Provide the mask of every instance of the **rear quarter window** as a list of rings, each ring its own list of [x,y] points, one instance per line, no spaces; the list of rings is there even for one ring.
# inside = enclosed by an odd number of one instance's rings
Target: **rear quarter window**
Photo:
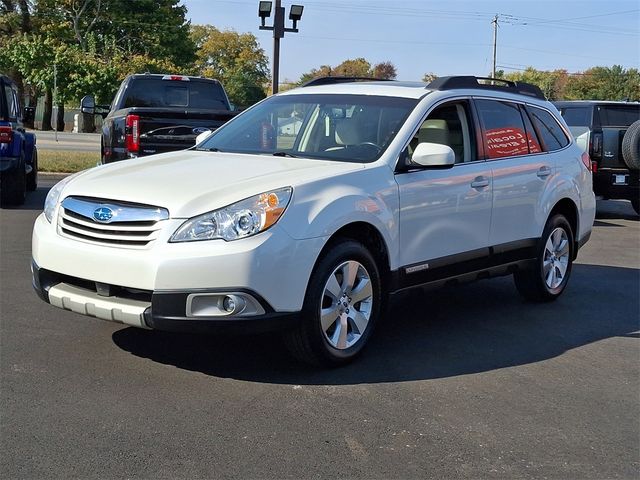
[[[572,127],[583,126],[587,127],[591,125],[592,118],[591,117],[591,107],[565,107],[560,110],[563,117],[568,126]]]
[[[596,107],[596,111],[598,116],[600,125],[603,127],[627,127],[636,121],[640,119],[640,105],[619,106],[617,105],[601,105]]]
[[[554,151],[565,147],[570,143],[569,139],[555,117],[549,112],[540,108],[529,106],[527,108],[532,122],[543,144],[544,151]]]

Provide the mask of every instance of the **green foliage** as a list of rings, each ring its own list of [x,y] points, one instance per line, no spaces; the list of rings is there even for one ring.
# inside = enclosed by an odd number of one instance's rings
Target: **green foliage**
[[[391,62],[383,62],[373,65],[364,58],[360,57],[355,59],[347,59],[335,67],[324,65],[318,68],[303,74],[299,79],[298,84],[302,84],[315,78],[327,76],[342,76],[365,77],[371,77],[387,79],[395,79],[397,75],[395,65]]]
[[[594,67],[583,72],[570,75],[566,70],[542,71],[529,67],[524,71],[504,74],[500,77],[509,80],[526,82],[539,86],[549,100],[640,100],[640,72],[636,69],[625,69],[618,65],[610,67]]]
[[[191,26],[191,38],[198,48],[195,69],[196,73],[205,77],[218,79],[223,84],[232,103],[241,106],[248,106],[260,100],[266,96],[265,87],[269,80],[268,60],[264,51],[259,45],[256,37],[250,33],[239,33],[232,30],[221,31],[210,25],[199,26]]]
[[[566,88],[565,95],[567,99],[582,99],[587,98],[601,100],[632,100],[636,101],[640,100],[640,71],[634,68],[626,70],[617,64],[611,67],[594,67],[585,71],[581,74],[571,78]]]
[[[529,66],[525,71],[505,74],[501,77],[507,80],[520,81],[533,84],[538,86],[549,100],[560,100],[564,98],[564,94],[568,79],[568,74],[566,70],[544,71],[540,71]]]

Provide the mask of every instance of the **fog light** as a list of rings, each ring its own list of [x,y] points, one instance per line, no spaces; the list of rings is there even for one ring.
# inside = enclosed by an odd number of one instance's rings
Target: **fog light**
[[[225,296],[223,300],[223,307],[226,312],[231,313],[236,309],[236,303],[234,298],[230,296]]]

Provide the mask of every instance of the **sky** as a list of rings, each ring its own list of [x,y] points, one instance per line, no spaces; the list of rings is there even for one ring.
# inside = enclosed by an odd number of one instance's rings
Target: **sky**
[[[288,18],[290,4],[304,5],[303,17],[298,26],[300,33],[288,33],[281,42],[280,65],[280,82],[295,81],[304,73],[323,65],[336,66],[344,60],[363,57],[373,64],[390,60],[396,67],[399,80],[411,81],[420,80],[425,73],[434,73],[440,76],[463,74],[487,76],[492,68],[493,16],[498,14],[497,65],[506,72],[516,71],[531,66],[542,70],[565,69],[571,72],[579,72],[593,66],[621,65],[626,68],[640,68],[640,0],[501,0],[497,1],[431,0],[282,0]],[[272,32],[259,30],[258,0],[181,0],[188,9],[188,17],[193,24],[211,24],[218,28],[253,33],[270,59],[272,55]]]

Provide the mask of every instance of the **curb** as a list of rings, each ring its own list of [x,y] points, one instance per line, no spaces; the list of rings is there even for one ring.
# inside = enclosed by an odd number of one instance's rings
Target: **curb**
[[[66,177],[72,174],[72,173],[47,172],[38,171],[38,175],[39,179],[46,179],[44,180],[51,179],[49,180],[61,179]]]

